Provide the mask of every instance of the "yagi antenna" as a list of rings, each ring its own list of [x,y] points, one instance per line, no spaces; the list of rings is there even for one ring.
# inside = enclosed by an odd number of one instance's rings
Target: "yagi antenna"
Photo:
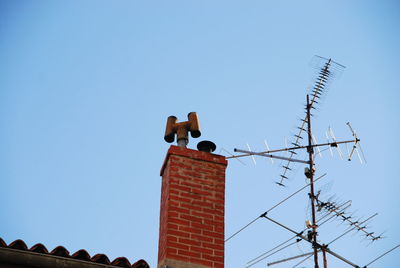
[[[288,179],[288,174],[292,169],[292,164],[305,164],[304,174],[307,180],[307,184],[297,192],[309,187],[308,197],[311,207],[311,219],[306,221],[306,229],[298,232],[270,217],[269,212],[290,198],[293,194],[259,216],[228,238],[226,242],[251,225],[259,219],[265,219],[292,233],[293,237],[248,262],[245,267],[249,267],[301,241],[307,241],[311,246],[312,251],[295,256],[268,263],[269,266],[305,257],[306,258],[294,266],[297,266],[308,258],[313,257],[315,268],[319,268],[319,254],[322,253],[324,268],[327,268],[327,254],[332,256],[353,267],[360,268],[357,264],[331,250],[329,246],[344,235],[352,231],[361,232],[365,238],[374,241],[382,239],[384,234],[377,235],[369,230],[367,224],[376,214],[363,221],[345,210],[351,205],[351,201],[341,202],[335,201],[332,197],[323,202],[319,197],[321,192],[315,190],[315,183],[319,178],[315,179],[316,171],[315,157],[317,153],[322,158],[320,146],[332,153],[332,147],[336,148],[339,155],[343,160],[343,154],[339,145],[353,144],[347,160],[352,160],[353,155],[357,154],[361,162],[365,159],[360,144],[360,139],[350,124],[347,123],[352,135],[352,139],[338,141],[330,126],[325,134],[327,139],[327,143],[318,143],[312,129],[312,121],[313,113],[321,98],[325,93],[330,80],[344,69],[344,66],[331,60],[316,55],[317,62],[321,62],[315,83],[310,92],[306,97],[305,115],[301,120],[292,142],[285,141],[285,148],[270,149],[265,140],[266,151],[257,152],[252,150],[247,143],[247,150],[234,148],[237,155],[226,157],[227,159],[251,156],[255,164],[255,156],[264,157],[283,160],[283,170],[276,184],[283,187]],[[326,244],[320,242],[317,238],[318,234],[317,229],[323,224],[332,220],[336,219],[343,223],[347,224],[349,229],[343,234]],[[399,246],[396,246],[376,259],[380,258]],[[318,211],[323,216],[316,216]],[[304,161],[304,153],[307,157]]]

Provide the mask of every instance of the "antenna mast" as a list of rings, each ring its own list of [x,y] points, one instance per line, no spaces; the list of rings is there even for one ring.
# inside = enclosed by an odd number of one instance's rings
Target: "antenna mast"
[[[309,195],[311,203],[312,215],[312,227],[313,231],[312,238],[313,242],[312,246],[314,251],[314,260],[315,268],[319,268],[318,261],[317,235],[317,227],[315,213],[315,206],[314,183],[314,175],[315,171],[314,164],[314,151],[312,145],[312,137],[311,120],[311,116],[310,109],[311,111],[311,106],[309,98],[309,95],[307,95],[307,114],[308,136],[308,145],[307,149],[309,156],[309,170],[306,174],[310,180],[310,191]]]
[[[317,229],[315,207],[314,182],[314,176],[315,172],[314,163],[314,150],[312,145],[313,143],[313,139],[311,123],[311,114],[312,104],[319,95],[315,93],[311,102],[310,101],[309,95],[307,95],[307,101],[306,105],[307,113],[307,120],[308,144],[307,151],[309,155],[309,169],[306,173],[310,180],[310,191],[309,195],[311,204],[312,216],[312,245],[314,253],[314,264],[315,268],[319,268],[318,261],[317,235]],[[318,82],[313,92],[318,92],[320,91],[324,81],[326,81],[329,71],[328,69],[331,63],[331,59],[330,58],[321,71],[319,79],[319,84]],[[324,260],[324,268],[327,268],[326,261],[326,253],[324,248],[322,248]]]

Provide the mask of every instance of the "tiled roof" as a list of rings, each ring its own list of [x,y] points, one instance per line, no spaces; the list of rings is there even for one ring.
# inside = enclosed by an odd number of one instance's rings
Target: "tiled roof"
[[[0,240],[0,248],[10,248],[10,249],[26,251],[43,254],[67,258],[84,261],[113,266],[119,267],[134,268],[148,268],[150,267],[147,262],[141,259],[133,264],[130,263],[128,259],[124,257],[120,257],[115,259],[111,262],[108,257],[104,254],[97,254],[91,257],[87,251],[83,249],[79,250],[72,254],[66,249],[62,246],[57,246],[50,253],[44,245],[39,243],[30,248],[29,249],[24,241],[19,239],[14,241],[7,245],[1,237]]]

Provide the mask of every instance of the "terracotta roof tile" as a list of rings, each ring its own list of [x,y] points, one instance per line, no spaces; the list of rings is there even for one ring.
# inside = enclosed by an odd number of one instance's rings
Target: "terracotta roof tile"
[[[36,244],[30,248],[30,252],[31,251],[38,253],[42,253],[47,254],[49,253],[47,249],[43,244],[39,243]]]
[[[147,268],[151,267],[142,259],[138,261],[131,265],[128,259],[124,257],[117,258],[110,263],[109,258],[104,254],[97,254],[91,257],[87,251],[83,249],[79,250],[70,256],[70,254],[68,250],[62,246],[58,246],[49,253],[47,249],[44,245],[40,243],[36,244],[29,249],[28,248],[24,241],[19,239],[12,242],[7,246],[4,240],[0,237],[0,247],[6,247],[19,250],[30,251],[43,254],[46,254],[63,257],[77,259],[77,260],[88,261],[103,264],[129,268]]]
[[[136,262],[132,265],[132,268],[150,268],[150,267],[147,263],[147,262],[142,259]]]
[[[116,258],[111,264],[111,265],[115,265],[116,266],[130,268],[131,266],[130,262],[124,257],[118,257],[120,258]]]
[[[98,254],[94,255],[91,259],[93,262],[102,263],[100,264],[105,264],[109,265],[110,263],[110,261],[108,257],[104,254]]]
[[[18,240],[13,241],[8,247],[15,249],[24,250],[28,250],[27,246],[23,240],[18,239]]]
[[[70,255],[69,256],[69,251],[62,246],[58,246],[52,250],[50,254],[53,255],[59,256],[62,257],[69,257]]]
[[[71,257],[72,257],[72,258],[86,261],[90,261],[91,259],[91,258],[87,251],[83,249],[76,251]]]

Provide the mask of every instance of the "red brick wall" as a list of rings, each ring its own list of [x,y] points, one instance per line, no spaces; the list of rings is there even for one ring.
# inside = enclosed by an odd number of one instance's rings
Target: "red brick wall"
[[[188,264],[184,267],[224,267],[224,206],[225,184],[225,171],[227,162],[223,156],[216,155],[171,145],[161,171],[162,183],[160,221],[160,230],[158,260],[159,266],[167,264],[170,259]]]

